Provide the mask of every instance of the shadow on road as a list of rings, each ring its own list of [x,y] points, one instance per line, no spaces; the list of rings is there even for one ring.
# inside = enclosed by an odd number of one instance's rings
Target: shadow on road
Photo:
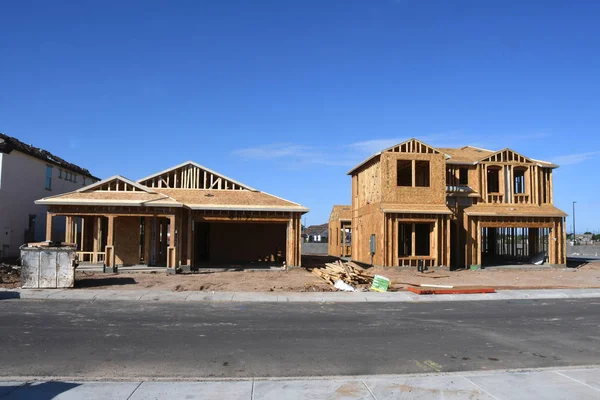
[[[2,291],[4,292],[0,292],[0,300],[13,299],[20,298],[20,293],[18,292],[6,291]]]
[[[62,382],[56,381],[58,382],[48,382],[32,383],[28,382],[22,385],[14,386],[4,386],[0,388],[0,398],[12,399],[35,400],[48,400],[56,398],[57,396],[81,385],[74,383]]]
[[[132,285],[137,284],[134,278],[128,277],[112,277],[108,278],[85,278],[77,279],[75,283],[75,288],[87,288],[104,286],[127,285]]]

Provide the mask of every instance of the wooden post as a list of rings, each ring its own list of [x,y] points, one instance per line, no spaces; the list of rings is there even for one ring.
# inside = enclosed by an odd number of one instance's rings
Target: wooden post
[[[151,253],[152,241],[152,217],[144,217],[144,260],[147,266],[150,266]]]
[[[101,243],[101,217],[95,217],[94,219],[93,234],[93,253],[92,262],[97,264],[98,260],[98,252],[100,251]]]
[[[481,238],[482,232],[481,225],[479,219],[478,219],[476,224],[477,236],[476,234],[477,239],[475,249],[477,261],[477,265],[481,266],[482,262],[482,246],[481,244],[482,240],[482,236]]]
[[[65,237],[64,241],[67,243],[72,243],[72,217],[66,215],[65,220]]]
[[[451,245],[451,221],[450,216],[446,216],[446,266],[451,267],[451,250],[452,252]]]
[[[393,257],[391,266],[399,266],[399,249],[398,242],[399,244],[398,233],[399,228],[398,215],[396,214],[391,214],[391,221],[393,237],[393,250],[392,255]]]
[[[105,251],[105,265],[108,267],[115,267],[115,262],[114,239],[114,221],[115,215],[108,215],[107,241]]]
[[[113,246],[114,244],[114,221],[115,217],[113,215],[109,215],[108,218],[108,224],[107,241],[107,245],[109,246]]]
[[[84,246],[85,242],[84,241],[85,221],[86,216],[82,216],[81,219],[81,225],[80,244],[80,250],[81,252],[85,251]]]
[[[413,258],[416,254],[416,234],[415,223],[412,223],[411,242],[411,255]]]
[[[168,242],[169,246],[167,250],[167,267],[175,269],[177,265],[176,252],[176,244],[175,240],[176,230],[176,218],[174,214],[169,217],[169,238]]]
[[[294,220],[292,216],[288,222],[286,233],[286,267],[293,266],[295,249],[294,248]]]
[[[193,236],[194,232],[193,227],[192,210],[188,211],[187,235],[187,265],[192,266],[193,242]]]
[[[51,241],[52,239],[52,234],[53,220],[54,214],[49,212],[47,212],[46,225],[46,241]]]

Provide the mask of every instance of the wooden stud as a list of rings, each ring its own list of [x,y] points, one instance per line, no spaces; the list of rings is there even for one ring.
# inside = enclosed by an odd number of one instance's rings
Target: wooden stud
[[[45,237],[46,235],[46,241],[50,241],[52,240],[52,236],[53,220],[54,214],[49,212],[47,212],[46,219],[46,232]]]

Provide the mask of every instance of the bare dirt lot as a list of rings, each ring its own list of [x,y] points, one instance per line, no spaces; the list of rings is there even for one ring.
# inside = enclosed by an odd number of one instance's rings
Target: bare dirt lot
[[[332,291],[337,290],[304,268],[294,268],[287,271],[261,271],[257,270],[216,272],[204,272],[192,274],[168,275],[162,272],[154,273],[119,273],[118,275],[78,271],[76,275],[76,288],[139,290],[149,289],[179,291],[203,291],[290,292],[323,291]],[[498,289],[584,288],[600,288],[600,261],[575,268],[553,268],[540,270],[514,269],[499,269],[489,268],[477,271],[464,270],[452,271],[441,268],[434,268],[434,274],[419,274],[416,269],[385,267],[368,268],[370,274],[383,275],[391,280],[390,291],[405,290],[408,283],[418,284],[423,283],[458,286],[488,286]],[[307,268],[322,266],[335,259],[314,256],[302,261]],[[0,287],[9,288],[19,287],[18,275],[2,275]],[[448,275],[442,278],[431,278],[433,276]]]
[[[287,271],[239,271],[204,273],[185,275],[166,275],[162,273],[151,274],[145,273],[110,275],[98,273],[78,273],[77,278],[77,287],[121,289],[151,289],[182,291],[194,290],[225,291],[279,292],[288,291],[298,292],[313,291],[335,291],[330,285],[303,268],[298,268]],[[600,262],[576,268],[568,269],[562,268],[539,270],[511,269],[487,269],[478,271],[462,270],[458,271],[436,270],[434,274],[420,274],[414,269],[403,269],[387,267],[368,268],[368,273],[382,275],[392,280],[390,290],[404,290],[408,283],[427,283],[457,286],[489,286],[499,289],[586,288],[600,288]],[[449,275],[442,278],[432,278],[431,275]]]

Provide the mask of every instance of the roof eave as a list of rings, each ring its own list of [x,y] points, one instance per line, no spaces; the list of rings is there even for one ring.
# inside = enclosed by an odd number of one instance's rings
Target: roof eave
[[[259,211],[282,212],[297,212],[306,213],[310,211],[308,208],[302,207],[282,207],[270,206],[250,207],[231,205],[208,205],[186,204],[186,206],[193,210],[222,211]]]

